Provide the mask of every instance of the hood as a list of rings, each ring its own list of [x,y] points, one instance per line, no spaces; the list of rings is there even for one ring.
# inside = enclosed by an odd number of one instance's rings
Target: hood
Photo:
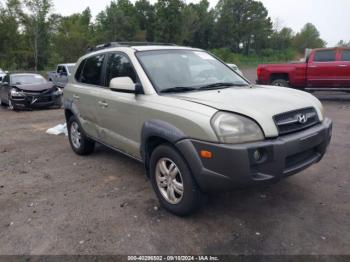
[[[24,91],[29,91],[38,92],[47,90],[53,87],[53,83],[49,82],[46,83],[38,84],[19,85],[13,85],[17,88]]]
[[[181,99],[209,106],[219,110],[232,112],[247,116],[255,120],[262,128],[266,137],[278,137],[278,131],[272,117],[278,114],[309,107],[314,107],[318,114],[320,120],[323,120],[322,110],[322,106],[318,99],[308,93],[288,88],[269,86],[255,86],[251,88],[247,87],[239,87],[217,90],[184,93],[171,95]]]

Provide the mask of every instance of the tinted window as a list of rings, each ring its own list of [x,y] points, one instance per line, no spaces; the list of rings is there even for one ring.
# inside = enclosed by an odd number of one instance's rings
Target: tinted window
[[[10,78],[9,80],[9,75],[7,75],[3,78],[3,82],[5,82],[9,83],[10,81],[9,82]]]
[[[110,82],[113,78],[120,77],[129,77],[134,81],[132,82],[137,83],[136,74],[129,59],[124,55],[115,53],[111,54],[108,62],[106,76],[106,83],[108,87],[110,83]]]
[[[79,66],[75,74],[75,77],[77,81],[81,82],[81,78],[83,69],[85,65],[86,59],[82,61]]]
[[[341,61],[350,61],[350,50],[343,50],[342,53],[341,57]]]
[[[334,50],[326,50],[322,51],[317,51],[315,52],[314,61],[318,62],[322,62],[335,61],[336,59],[336,51]]]
[[[87,59],[81,76],[80,81],[83,83],[94,85],[100,85],[101,83],[101,76],[103,65],[104,58],[104,54],[101,55],[93,56]]]
[[[59,74],[61,72],[66,73],[66,70],[64,66],[58,66],[57,71]]]

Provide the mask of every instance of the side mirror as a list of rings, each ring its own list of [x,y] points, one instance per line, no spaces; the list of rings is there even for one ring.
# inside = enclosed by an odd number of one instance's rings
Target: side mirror
[[[136,93],[136,86],[135,84],[130,77],[116,77],[118,78],[113,78],[110,82],[110,86],[109,88],[114,91],[126,92],[131,93]]]

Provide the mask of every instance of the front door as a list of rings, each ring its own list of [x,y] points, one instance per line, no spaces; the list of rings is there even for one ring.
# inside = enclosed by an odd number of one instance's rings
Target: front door
[[[137,78],[134,68],[126,55],[121,53],[110,53],[106,67],[105,87],[99,94],[98,104],[99,108],[99,131],[101,142],[114,147],[137,158],[139,157],[140,139],[140,132],[138,108],[138,98],[135,94],[109,90],[109,86],[111,79],[118,77],[130,77],[136,84]]]
[[[342,87],[350,87],[350,49],[343,49],[345,50],[340,50],[338,66],[339,74],[339,85]]]
[[[337,65],[336,58],[337,52],[335,48],[330,50],[316,50],[310,57],[308,65],[307,76],[308,82],[308,86],[315,87],[331,87],[338,86],[339,72]]]

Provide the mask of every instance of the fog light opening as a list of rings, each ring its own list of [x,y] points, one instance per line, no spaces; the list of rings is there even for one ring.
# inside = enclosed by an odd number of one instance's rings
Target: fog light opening
[[[263,159],[264,154],[263,153],[261,150],[257,149],[253,152],[253,157],[256,162],[261,162]]]

